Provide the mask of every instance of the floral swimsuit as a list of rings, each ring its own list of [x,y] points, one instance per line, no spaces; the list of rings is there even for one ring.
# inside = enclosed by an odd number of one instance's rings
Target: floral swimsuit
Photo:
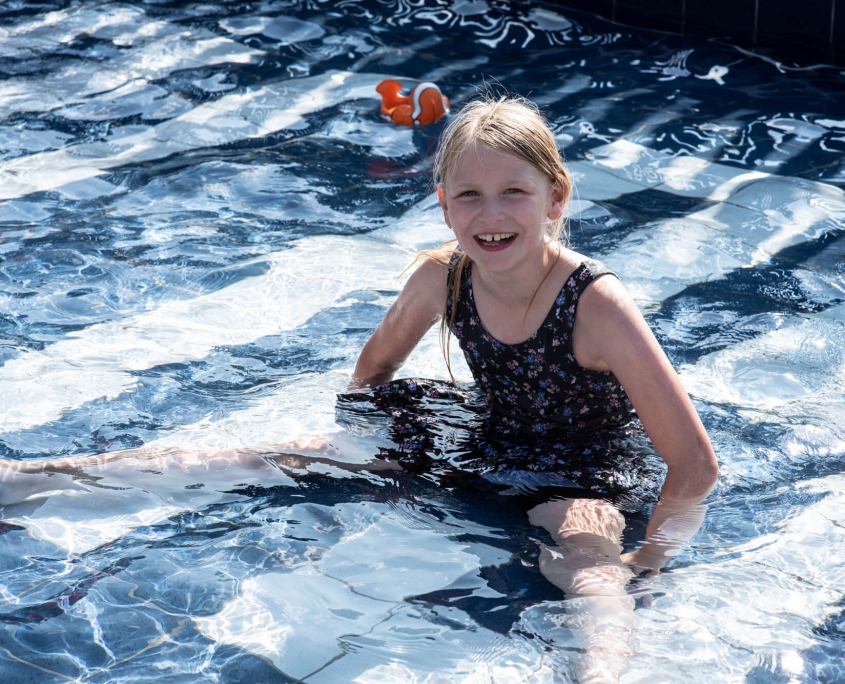
[[[578,301],[587,286],[600,276],[612,273],[597,262],[585,261],[570,275],[539,329],[522,343],[510,345],[499,342],[484,329],[476,310],[470,272],[464,275],[452,332],[458,339],[476,383],[486,395],[493,421],[501,432],[526,435],[582,435],[597,428],[619,426],[631,421],[633,409],[624,391],[613,373],[584,369],[575,359],[573,348],[573,332]],[[451,296],[447,305],[447,313],[451,317]]]
[[[382,457],[399,460],[403,468],[441,474],[451,469],[480,474],[488,482],[529,490],[549,486],[588,490],[601,496],[630,495],[659,481],[655,466],[659,460],[643,432],[625,392],[613,373],[585,369],[576,362],[571,341],[578,302],[586,287],[599,276],[612,273],[596,261],[585,261],[572,272],[539,329],[527,341],[512,345],[500,343],[485,330],[477,314],[472,291],[471,265],[463,275],[452,333],[457,337],[475,381],[475,386],[457,387],[447,382],[422,379],[393,380],[368,391],[339,396],[338,420],[360,431],[363,425],[389,439],[396,446],[382,450]],[[452,299],[450,294],[446,314],[451,318]]]

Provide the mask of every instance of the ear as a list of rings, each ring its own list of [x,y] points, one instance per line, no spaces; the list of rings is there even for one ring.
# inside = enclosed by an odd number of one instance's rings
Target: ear
[[[564,211],[565,205],[564,192],[560,185],[556,183],[552,188],[549,211],[547,216],[550,220],[554,221],[560,218]]]
[[[437,193],[438,201],[440,205],[443,212],[445,222],[450,229],[452,228],[451,223],[448,212],[448,207],[442,183],[437,185]]]

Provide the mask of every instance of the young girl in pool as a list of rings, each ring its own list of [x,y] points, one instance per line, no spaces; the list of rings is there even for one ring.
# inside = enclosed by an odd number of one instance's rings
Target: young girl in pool
[[[636,415],[668,468],[661,495],[668,500],[704,497],[716,482],[717,465],[709,439],[682,384],[634,302],[618,279],[600,264],[566,248],[560,240],[571,183],[559,155],[552,133],[534,106],[520,99],[477,100],[467,104],[445,129],[435,161],[436,192],[447,224],[455,234],[455,241],[427,255],[360,354],[354,376],[361,386],[376,386],[389,381],[428,329],[438,321],[459,340],[474,379],[486,397],[486,429],[496,437],[529,444],[539,439],[572,443],[625,429]],[[538,463],[511,463],[525,470],[538,470]],[[376,391],[398,391],[395,383]]]
[[[542,573],[566,593],[569,607],[579,613],[585,649],[579,672],[580,681],[615,681],[623,664],[634,605],[624,586],[638,570],[656,570],[698,529],[704,512],[698,504],[715,485],[718,467],[708,436],[676,373],[621,281],[601,265],[567,248],[560,240],[571,184],[550,129],[533,105],[518,98],[468,102],[445,129],[433,167],[439,203],[456,240],[426,255],[362,351],[355,370],[355,380],[389,403],[404,395],[439,395],[439,387],[414,380],[389,382],[428,329],[440,319],[445,340],[450,332],[457,338],[483,399],[481,432],[463,462],[494,483],[570,485],[610,497],[625,489],[618,477],[639,421],[668,469],[641,550],[622,556],[620,540],[625,519],[611,504],[596,498],[561,499],[542,504],[529,511],[531,523],[546,528],[557,546],[544,548],[539,559]],[[412,412],[392,412],[411,423],[399,426],[403,451],[424,450]]]

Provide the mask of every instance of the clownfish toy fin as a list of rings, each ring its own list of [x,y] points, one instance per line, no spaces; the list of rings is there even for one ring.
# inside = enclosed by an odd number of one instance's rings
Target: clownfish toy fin
[[[402,88],[400,83],[392,79],[388,79],[383,81],[376,87],[376,91],[382,96],[381,109],[381,114],[389,118],[391,113],[397,106],[410,104],[410,98],[399,94]]]
[[[381,109],[381,114],[389,118],[396,124],[408,126],[419,126],[434,123],[449,113],[450,102],[441,92],[437,85],[429,82],[417,84],[411,91],[410,95],[401,95],[401,83],[388,78],[377,86],[376,91],[382,96]]]

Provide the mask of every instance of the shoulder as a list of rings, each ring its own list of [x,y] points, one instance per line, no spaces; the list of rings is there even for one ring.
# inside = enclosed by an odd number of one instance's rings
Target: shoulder
[[[401,305],[410,305],[415,308],[420,307],[439,311],[445,304],[447,289],[448,274],[450,269],[451,252],[441,248],[420,254],[410,268],[411,272],[400,296]]]
[[[599,280],[602,276],[609,275],[614,276],[614,279],[618,280],[618,276],[600,261],[588,257],[580,253],[564,248],[561,252],[561,261],[565,262],[571,274],[579,279],[588,283]]]
[[[577,297],[583,300],[584,295],[587,291],[596,290],[603,292],[607,289],[606,281],[614,281],[617,286],[621,287],[618,276],[600,262],[566,248],[562,248],[559,258],[567,275],[564,281],[565,288]]]
[[[431,273],[440,272],[435,266],[443,267],[446,273],[454,268],[463,253],[458,246],[456,240],[451,240],[433,249],[420,251],[412,263],[407,270],[415,272],[424,267],[424,272]]]
[[[411,272],[408,283],[413,282],[438,282],[442,281],[445,286],[447,276],[454,262],[454,250],[439,248],[438,249],[420,253],[413,264],[407,269]]]
[[[576,358],[582,366],[599,370],[614,370],[614,358],[618,356],[620,349],[638,345],[638,341],[651,336],[650,331],[635,301],[615,274],[595,262],[584,261],[585,268],[580,270],[587,282],[580,296],[576,314],[574,341]]]
[[[579,322],[586,323],[591,327],[598,327],[603,328],[626,319],[642,319],[639,309],[630,294],[616,275],[604,267],[596,268],[591,267],[597,262],[585,262],[592,278],[585,288],[580,298],[580,304],[578,310]]]
[[[565,264],[565,269],[569,274],[566,278],[569,287],[581,292],[581,300],[595,300],[594,303],[600,303],[626,293],[625,289],[617,275],[601,262],[564,247],[560,253],[560,261]]]

